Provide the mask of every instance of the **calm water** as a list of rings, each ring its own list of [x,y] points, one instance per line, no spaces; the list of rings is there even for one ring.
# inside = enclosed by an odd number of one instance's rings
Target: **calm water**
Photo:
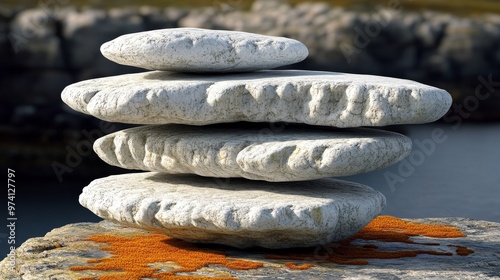
[[[352,176],[345,179],[366,184],[382,192],[387,197],[387,206],[385,214],[414,218],[419,217],[452,217],[456,216],[500,222],[500,124],[468,124],[455,129],[450,126],[439,125],[411,126],[407,134],[414,142],[413,152],[407,159],[408,165],[415,168],[411,175],[411,168],[401,168],[401,162],[385,169],[361,175]],[[446,138],[444,142],[436,145],[434,152],[423,158],[423,164],[419,156],[423,154],[423,150],[415,145],[416,141],[422,142],[431,138],[432,132],[436,129],[442,129]],[[389,183],[386,178],[386,174],[403,175],[404,182]],[[401,174],[398,169],[402,169]]]
[[[500,124],[468,124],[455,129],[445,124],[410,126],[406,133],[415,143],[419,141],[429,143],[434,129],[442,129],[443,134],[441,138],[447,138],[443,143],[434,143],[435,148],[431,149],[430,143],[424,150],[415,145],[412,153],[403,169],[400,163],[385,169],[361,175],[342,178],[368,185],[382,192],[387,198],[387,207],[384,214],[410,218],[425,217],[449,217],[458,216],[500,222]],[[16,244],[21,244],[26,238],[41,236],[52,229],[70,223],[87,221],[94,222],[100,219],[79,205],[78,196],[81,190],[89,182],[32,182],[25,176],[23,181],[21,175],[18,182]],[[1,258],[7,254],[6,233],[2,226],[0,249]],[[22,192],[21,186],[29,186],[37,191]],[[393,181],[387,181],[388,175]]]

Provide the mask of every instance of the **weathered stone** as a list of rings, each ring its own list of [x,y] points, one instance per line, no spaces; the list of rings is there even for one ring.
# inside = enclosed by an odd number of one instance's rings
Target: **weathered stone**
[[[46,68],[59,69],[63,68],[64,64],[60,39],[56,33],[56,22],[52,14],[48,13],[42,9],[38,9],[34,8],[23,11],[18,14],[11,23],[8,35],[9,40],[16,55],[13,60],[13,64],[18,67],[26,67],[36,69]]]
[[[285,122],[342,127],[377,126],[433,122],[446,113],[451,104],[451,96],[444,90],[407,80],[375,76],[312,71],[288,70],[269,70],[250,73],[226,75],[198,75],[156,71],[150,72],[117,76],[84,81],[66,87],[62,93],[62,100],[75,110],[86,113],[107,121],[137,124],[156,124],[177,123],[195,125],[242,121],[259,122]]]
[[[138,67],[153,70],[161,70],[185,72],[242,72],[274,68],[299,62],[306,58],[308,54],[307,48],[301,43],[292,39],[241,32],[190,28],[173,28],[156,30],[124,35],[102,45],[101,52],[107,58],[120,64]]]
[[[287,126],[283,125],[274,131],[269,128],[269,124],[251,126],[239,123],[235,124],[204,126],[165,125],[161,126],[146,126],[124,130],[100,138],[94,144],[94,149],[101,159],[111,165],[131,169],[164,172],[174,174],[196,174],[209,177],[243,177],[248,179],[272,181],[288,181],[309,180],[327,177],[351,175],[370,171],[388,166],[406,157],[411,152],[411,140],[403,135],[390,132],[366,129],[337,129],[321,127]]]
[[[304,262],[314,264],[311,268],[304,270],[292,270],[282,264],[290,262],[304,263],[293,259],[274,260],[265,258],[264,255],[272,252],[261,250],[236,250],[223,247],[208,249],[220,251],[229,258],[249,260],[264,263],[263,268],[244,270],[229,269],[218,265],[211,265],[197,271],[194,275],[233,277],[241,279],[356,279],[364,278],[383,279],[484,279],[499,279],[500,253],[500,224],[496,223],[459,218],[411,220],[417,222],[452,225],[467,233],[467,238],[435,239],[416,237],[411,239],[421,243],[432,242],[440,245],[428,246],[395,242],[376,242],[376,245],[388,251],[396,251],[422,249],[429,249],[442,252],[450,252],[453,256],[441,256],[422,254],[412,258],[384,259],[370,259],[368,265],[341,265],[324,262],[326,252],[319,253]],[[72,271],[68,268],[75,266],[89,266],[87,260],[111,257],[109,253],[102,249],[110,245],[84,240],[95,235],[107,235],[127,237],[151,234],[147,231],[125,227],[106,221],[98,223],[87,223],[71,224],[51,231],[45,237],[29,239],[16,250],[16,263],[12,270],[7,257],[0,264],[0,275],[9,280],[20,279],[33,280],[54,278],[61,279],[76,279],[86,277],[97,277],[111,273],[107,271],[93,270]],[[456,247],[449,245],[464,246],[475,252],[467,256],[460,256],[455,253]],[[164,272],[178,267],[175,263],[167,262],[153,264]],[[367,244],[366,240],[359,239],[352,242],[361,246]],[[198,250],[207,248],[202,246]]]
[[[135,227],[159,231],[174,237],[193,242],[224,244],[236,247],[244,247],[259,246],[269,248],[307,247],[329,242],[342,240],[354,234],[379,214],[385,206],[385,197],[380,193],[368,187],[354,183],[329,179],[301,182],[273,183],[240,179],[223,180],[196,176],[169,175],[162,173],[147,172],[112,176],[95,180],[83,189],[80,199],[81,204],[102,218]]]

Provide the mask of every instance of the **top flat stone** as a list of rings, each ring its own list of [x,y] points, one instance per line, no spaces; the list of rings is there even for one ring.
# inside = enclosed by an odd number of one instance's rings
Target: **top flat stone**
[[[242,72],[274,68],[300,62],[307,57],[308,51],[305,45],[296,40],[282,37],[268,36],[244,32],[212,30],[193,28],[175,28],[142,32],[124,35],[101,45],[101,53],[110,60],[120,64],[138,67],[153,70],[163,70],[183,72]]]
[[[86,113],[107,121],[137,124],[167,124],[172,123],[194,125],[201,125],[242,121],[253,122],[282,122],[341,127],[378,126],[425,123],[437,120],[447,112],[452,102],[451,96],[446,91],[412,81],[386,77],[328,72],[292,70],[266,70],[251,73],[216,75],[201,75],[156,71],[102,78],[84,81],[70,85],[62,91],[62,100],[75,110]]]
[[[500,279],[500,245],[500,222],[479,221],[463,218],[434,218],[429,219],[410,220],[419,223],[446,225],[457,227],[468,236],[460,238],[434,239],[426,237],[411,237],[413,241],[420,243],[435,243],[432,245],[412,244],[397,242],[357,239],[352,242],[348,249],[358,249],[369,244],[375,245],[382,251],[393,252],[423,250],[449,253],[449,256],[426,254],[420,254],[415,257],[408,257],[385,259],[369,259],[367,265],[352,265],[332,264],[328,259],[341,249],[335,244],[323,244],[317,249],[305,250],[311,252],[309,256],[295,249],[271,252],[276,256],[282,256],[281,260],[265,258],[270,250],[254,249],[227,249],[223,247],[191,246],[184,243],[174,243],[179,249],[191,254],[200,250],[216,251],[229,259],[262,262],[264,266],[257,269],[230,269],[221,265],[212,265],[203,267],[190,275],[212,277],[233,277],[237,279],[309,279],[324,280],[339,279],[348,280],[371,279],[445,279],[449,280],[480,279]],[[51,279],[68,279],[109,277],[125,270],[126,264],[118,270],[94,270],[72,271],[70,267],[91,265],[87,261],[111,257],[108,250],[103,249],[111,245],[87,240],[94,235],[106,235],[117,238],[129,238],[152,234],[147,231],[117,224],[107,221],[96,223],[83,223],[71,224],[52,230],[43,237],[31,238],[15,249],[15,267],[12,267],[8,255],[0,264],[0,275],[9,280],[28,280]],[[179,269],[179,265],[174,261],[149,263],[149,266],[161,269],[157,273]],[[283,264],[291,262],[301,264],[306,263],[315,264],[310,269],[293,270]],[[471,249],[475,252],[467,256],[457,255],[457,245]],[[144,248],[131,248],[131,254]],[[304,257],[304,261],[298,261],[297,254]],[[389,233],[397,231],[392,229]]]

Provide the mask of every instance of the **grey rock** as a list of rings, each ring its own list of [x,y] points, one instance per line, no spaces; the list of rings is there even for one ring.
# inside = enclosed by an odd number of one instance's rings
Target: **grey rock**
[[[251,33],[233,31],[200,29],[194,28],[173,28],[156,30],[124,35],[102,45],[101,52],[107,58],[120,64],[138,67],[153,70],[160,70],[184,72],[242,72],[274,68],[299,62],[306,58],[308,54],[307,48],[300,42],[287,38],[267,36]]]
[[[368,265],[360,266],[339,265],[322,262],[323,255],[313,257],[305,263],[311,263],[315,266],[307,270],[298,271],[285,268],[283,264],[288,261],[302,263],[295,260],[273,260],[262,257],[269,251],[255,250],[229,250],[225,248],[213,248],[221,251],[231,258],[261,262],[265,265],[259,269],[247,270],[232,270],[218,266],[210,266],[209,276],[219,273],[241,279],[346,279],[350,280],[365,279],[500,279],[500,273],[498,269],[500,265],[500,224],[486,221],[479,221],[462,218],[440,218],[411,220],[426,223],[445,224],[457,227],[468,235],[464,238],[442,239],[433,239],[417,237],[412,239],[418,242],[439,242],[438,246],[426,246],[393,242],[375,242],[379,247],[389,251],[424,249],[453,253],[453,256],[439,256],[422,254],[412,258],[386,259],[371,259]],[[146,231],[127,227],[106,221],[98,223],[85,223],[71,224],[53,230],[43,237],[29,239],[16,250],[16,264],[11,271],[8,257],[0,263],[0,275],[9,280],[20,279],[32,280],[57,278],[73,280],[84,277],[97,277],[110,272],[102,271],[69,271],[71,266],[87,266],[90,259],[110,257],[109,253],[102,250],[103,244],[83,240],[92,236],[105,234],[127,237],[150,234]],[[456,256],[454,248],[448,245],[464,246],[476,252],[467,256]],[[171,269],[172,263],[161,263],[160,268]],[[373,242],[358,240],[353,242],[360,245]],[[197,275],[204,275],[200,270]]]
[[[28,9],[18,14],[11,23],[10,27],[9,38],[14,51],[16,55],[13,63],[15,66],[39,69],[42,68],[52,68],[59,69],[63,68],[64,64],[60,39],[56,33],[56,22],[52,14],[48,13],[42,9]]]
[[[431,48],[437,46],[443,34],[444,28],[444,23],[428,20],[430,21],[422,21],[416,28],[416,35],[418,40],[424,47]]]
[[[51,36],[55,34],[55,22],[52,14],[47,12],[42,9],[36,8],[33,8],[24,10],[16,15],[12,21],[10,27],[12,32],[28,37],[46,37]]]
[[[417,13],[403,10],[386,9],[396,3],[388,2],[387,7],[373,9],[370,13],[349,8],[343,9],[332,7],[328,10],[326,4],[301,3],[293,7],[279,1],[255,1],[250,11],[239,11],[231,13],[205,12],[211,8],[187,15],[181,22],[181,26],[235,30],[290,37],[299,40],[308,46],[310,57],[303,63],[307,69],[316,69],[395,76],[403,76],[407,78],[417,77],[423,81],[434,81],[438,79],[452,81],[475,80],[479,73],[486,74],[497,72],[496,47],[491,48],[490,41],[498,41],[499,37],[484,29],[499,30],[499,15],[488,14],[466,18],[444,13],[427,11]],[[451,57],[439,47],[442,39],[446,36],[445,27],[461,22],[476,30],[472,33],[465,30],[454,31],[444,49],[451,49]],[[359,34],[354,27],[359,27],[367,38],[368,44],[355,44]],[[435,61],[450,63],[450,67],[439,67],[439,62],[428,64],[427,57],[437,57]],[[406,55],[400,58],[399,53],[416,53],[413,59]],[[473,55],[460,56],[462,49],[466,54],[472,51]],[[330,33],[328,26],[336,26],[335,31]],[[371,32],[364,29],[370,24]],[[452,37],[465,37],[460,39]],[[407,50],[413,48],[417,50]]]
[[[137,124],[160,124],[175,123],[195,125],[242,121],[259,122],[287,122],[342,127],[375,126],[424,123],[435,121],[446,113],[451,104],[451,96],[443,90],[411,81],[385,77],[327,72],[289,70],[270,70],[244,74],[222,75],[194,75],[165,72],[150,72],[126,75],[83,81],[66,87],[62,93],[62,100],[76,111],[86,113],[107,121]]]
[[[341,130],[328,128],[295,126],[289,125],[273,132],[266,124],[254,126],[229,124],[214,126],[188,126],[180,125],[146,126],[129,129],[104,136],[94,143],[94,149],[101,159],[111,165],[131,169],[164,172],[172,174],[194,174],[210,177],[241,177],[249,179],[280,182],[289,181],[309,180],[337,176],[347,176],[370,171],[388,166],[406,157],[411,152],[411,140],[403,135],[389,132],[366,129],[353,129]]]
[[[185,17],[179,20],[178,25],[180,27],[204,28],[207,29],[223,29],[218,27],[216,20],[218,19],[218,15],[215,9],[192,9]],[[236,28],[231,30],[237,30]]]
[[[292,38],[306,43],[311,55],[297,67],[305,69],[318,69],[342,72],[363,73],[403,77],[433,84],[437,81],[465,83],[490,74],[498,76],[500,33],[500,15],[486,14],[463,17],[439,12],[390,11],[376,8],[369,12],[332,6],[328,9],[326,4],[302,3],[292,6],[282,1],[276,2],[262,1],[253,3],[254,10],[243,9],[240,1],[215,1],[211,7],[187,10],[183,9],[142,7],[134,9],[119,9],[110,11],[58,6],[47,4],[54,12],[50,14],[50,20],[41,19],[42,26],[33,28],[11,30],[4,28],[13,44],[0,37],[0,58],[4,69],[13,65],[23,71],[27,67],[41,69],[52,69],[56,65],[70,71],[79,79],[84,79],[132,72],[133,68],[121,67],[104,59],[97,50],[101,44],[123,34],[147,30],[180,26],[244,31]],[[0,18],[10,26],[21,24],[20,19],[33,12],[44,13],[43,9],[5,8],[0,10]],[[367,24],[382,26],[379,33],[376,26],[372,27],[375,36],[369,36],[370,42],[365,46],[358,47],[353,43],[356,38],[355,26],[364,29]],[[460,93],[456,93],[458,103],[476,88],[473,84],[469,88],[459,85]],[[24,20],[22,26],[34,25]],[[485,108],[481,107],[477,113],[482,115]],[[16,47],[20,52],[18,56],[13,54]],[[221,7],[234,7],[228,10]],[[11,72],[10,68],[3,72]],[[29,92],[34,96],[37,92]]]
[[[130,7],[114,7],[109,9],[107,13],[111,21],[126,21],[138,23],[142,23],[142,19],[136,8]]]
[[[257,0],[252,2],[251,11],[256,13],[263,12],[270,12],[268,11],[273,10],[284,9],[281,7],[285,7],[287,9],[290,7],[287,2],[288,1],[280,0]]]
[[[102,218],[134,227],[158,231],[190,242],[217,243],[241,248],[256,246],[269,248],[307,247],[342,240],[354,234],[382,212],[385,206],[385,197],[380,193],[366,186],[350,182],[329,179],[301,182],[271,183],[241,179],[231,179],[226,181],[197,176],[170,175],[162,173],[147,172],[112,176],[95,180],[84,188],[79,200],[81,204]]]
[[[299,14],[301,11],[302,13],[305,17],[309,17],[314,18],[318,16],[323,14],[327,14],[332,8],[328,3],[321,3],[307,2],[306,2],[298,4],[295,8],[295,9],[299,10]]]
[[[472,77],[482,73],[488,74],[489,70],[485,66],[489,64],[485,55],[482,54],[480,50],[490,49],[494,49],[495,42],[485,31],[481,23],[467,19],[452,20],[444,30],[444,34],[438,49],[442,56],[448,56],[453,68],[450,72],[454,74],[453,78],[458,79],[466,77]],[[453,65],[467,65],[467,67],[457,67]]]
[[[139,12],[143,18],[144,26],[145,30],[150,30],[170,28],[174,28],[178,26],[178,21],[187,15],[188,10],[179,8],[169,7],[164,9],[153,7],[149,7],[145,6],[139,8]]]

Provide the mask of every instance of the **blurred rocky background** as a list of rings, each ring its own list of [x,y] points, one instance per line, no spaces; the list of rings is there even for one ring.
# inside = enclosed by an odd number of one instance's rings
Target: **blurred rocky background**
[[[43,1],[3,1],[0,6],[0,88],[2,95],[0,106],[1,160],[4,165],[24,169],[32,176],[83,176],[99,177],[99,171],[108,172],[110,167],[100,162],[90,150],[89,143],[102,134],[126,127],[119,124],[104,124],[95,119],[68,109],[60,99],[61,90],[69,84],[86,79],[142,71],[136,68],[121,66],[106,60],[98,51],[101,44],[123,34],[161,28],[190,27],[237,30],[295,38],[306,44],[310,52],[309,58],[292,68],[362,73],[406,78],[444,88],[452,94],[456,104],[452,113],[461,117],[460,121],[494,121],[500,119],[500,95],[493,90],[500,85],[500,1],[491,0],[446,2],[422,0],[300,2],[224,0],[191,3],[178,1],[170,5],[151,1],[150,6],[139,6],[149,1],[107,2],[103,4],[96,1],[47,0]],[[451,115],[444,118],[443,122],[455,122]],[[98,128],[107,125],[107,132]],[[86,165],[80,164],[85,157]]]

